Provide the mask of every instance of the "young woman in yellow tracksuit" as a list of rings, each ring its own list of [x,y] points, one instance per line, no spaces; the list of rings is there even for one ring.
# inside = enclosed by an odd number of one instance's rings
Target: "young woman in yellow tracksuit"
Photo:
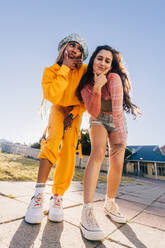
[[[48,130],[48,137],[42,147],[41,153],[39,154],[40,164],[35,193],[31,201],[24,220],[29,223],[40,223],[43,217],[43,195],[45,184],[49,174],[52,165],[56,164],[56,166],[52,190],[53,195],[51,198],[48,218],[52,221],[59,222],[63,220],[62,197],[64,193],[68,188],[71,182],[73,176],[75,164],[75,154],[83,111],[84,112],[86,110],[85,105],[80,102],[75,93],[81,78],[86,71],[87,66],[81,63],[88,56],[88,49],[85,40],[77,34],[71,34],[63,39],[59,44],[58,48],[59,50],[59,55],[54,65],[45,69],[42,82],[43,92],[44,98],[52,103],[49,119]],[[61,149],[58,148],[61,144]]]

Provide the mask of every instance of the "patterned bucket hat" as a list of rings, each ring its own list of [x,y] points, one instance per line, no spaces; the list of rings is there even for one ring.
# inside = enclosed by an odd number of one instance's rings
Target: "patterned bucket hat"
[[[82,46],[83,50],[84,60],[88,57],[88,49],[87,44],[84,38],[78,34],[74,33],[73,33],[61,40],[58,46],[58,52],[62,47],[63,45],[69,42],[74,41],[78,43]]]

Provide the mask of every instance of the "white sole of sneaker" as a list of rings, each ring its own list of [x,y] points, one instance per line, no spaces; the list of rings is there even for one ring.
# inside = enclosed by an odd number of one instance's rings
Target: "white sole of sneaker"
[[[44,214],[41,218],[41,216],[30,216],[26,217],[26,215],[24,219],[25,221],[26,222],[30,224],[40,224],[42,221]]]
[[[49,213],[48,216],[49,221],[54,222],[62,222],[63,221],[63,217],[65,216],[51,216]]]
[[[95,241],[100,241],[104,240],[105,236],[104,238],[104,233],[100,231],[101,232],[97,231],[92,231],[94,232],[87,230],[80,222],[80,229],[84,238],[88,239],[86,240]]]
[[[127,222],[126,218],[122,218],[121,216],[121,218],[117,216],[110,213],[104,208],[104,211],[105,215],[109,216],[114,222],[118,223],[123,224]]]

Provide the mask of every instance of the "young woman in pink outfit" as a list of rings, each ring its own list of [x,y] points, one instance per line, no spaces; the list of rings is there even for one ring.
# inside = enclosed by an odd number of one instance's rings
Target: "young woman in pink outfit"
[[[120,223],[126,223],[126,217],[122,215],[117,204],[116,204],[115,199],[121,179],[123,166],[127,134],[123,110],[136,116],[138,112],[137,106],[132,103],[129,93],[131,84],[129,80],[125,69],[122,63],[122,58],[119,52],[106,45],[97,47],[90,59],[87,71],[81,80],[77,90],[77,94],[80,100],[84,102],[90,115],[90,135],[92,150],[85,170],[84,179],[84,202],[81,219],[80,227],[84,237],[90,240],[102,240],[104,236],[103,232],[97,223],[93,211],[92,202],[93,202],[96,186],[100,170],[100,168],[104,158],[107,144],[107,140],[109,141],[110,151],[109,155],[110,159],[110,165],[107,178],[107,193],[103,211],[114,221]]]

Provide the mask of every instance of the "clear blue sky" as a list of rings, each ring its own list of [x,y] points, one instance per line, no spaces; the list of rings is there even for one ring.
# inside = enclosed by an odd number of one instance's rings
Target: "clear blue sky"
[[[71,33],[76,32],[84,36],[87,41],[90,55],[96,47],[98,45],[108,44],[117,49],[123,54],[124,60],[132,81],[132,96],[135,103],[140,106],[143,116],[137,120],[133,120],[132,116],[127,115],[128,131],[128,145],[165,145],[165,139],[164,129],[165,123],[164,103],[165,93],[165,78],[164,74],[165,66],[165,34],[164,30],[165,22],[165,0],[118,0],[114,1],[108,0],[96,1],[91,1],[87,0],[81,1],[30,0],[26,1],[19,0],[13,1],[6,0],[1,2],[0,15],[0,86],[0,139],[4,138],[12,141],[30,143],[37,142],[40,138],[47,121],[42,121],[38,112],[39,107],[42,97],[41,80],[44,67],[49,66],[53,64],[57,55],[57,46],[59,41],[65,36]],[[84,119],[83,128],[88,126]],[[88,59],[84,62],[88,63]]]

